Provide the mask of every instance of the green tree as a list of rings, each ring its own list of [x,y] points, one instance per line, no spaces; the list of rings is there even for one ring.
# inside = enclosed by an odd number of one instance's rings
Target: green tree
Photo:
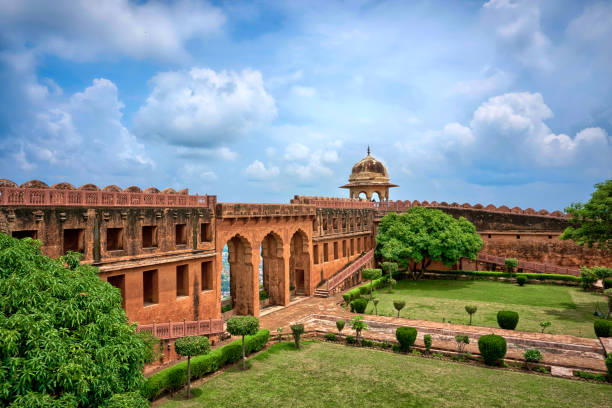
[[[505,265],[508,272],[511,276],[514,272],[515,268],[517,268],[518,264],[518,260],[515,258],[506,258],[505,261]]]
[[[393,278],[393,274],[397,273],[398,269],[398,264],[395,262],[383,262],[382,265],[383,268],[389,275],[388,281],[389,285],[389,293],[392,293],[392,289],[394,280]]]
[[[230,334],[242,337],[242,370],[246,369],[245,337],[245,336],[250,335],[255,335],[259,329],[259,321],[256,317],[250,316],[232,316],[227,322],[227,330]]]
[[[398,313],[398,317],[400,317],[400,311],[405,307],[406,303],[404,300],[394,300],[393,303],[394,307],[397,311]]]
[[[361,316],[357,316],[352,319],[351,324],[352,329],[354,329],[356,333],[356,344],[360,344],[360,339],[361,333],[363,330],[367,330],[368,328],[367,324],[362,320],[364,318]]]
[[[466,305],[465,308],[466,312],[469,314],[470,318],[469,325],[472,325],[472,315],[476,313],[477,309],[477,306],[473,305]]]
[[[138,392],[144,382],[142,370],[154,345],[154,341],[145,341],[143,336],[136,333],[134,325],[130,325],[122,308],[120,291],[98,277],[97,268],[75,262],[49,258],[41,254],[39,241],[28,239],[18,240],[0,233],[0,407],[94,407],[124,404],[136,407],[148,406],[147,402]]]
[[[187,356],[188,359],[187,364],[187,395],[190,399],[190,378],[191,380],[190,361],[191,357],[205,354],[210,351],[210,347],[209,338],[202,336],[187,336],[189,337],[180,338],[175,341],[174,346],[176,353],[183,356]]]
[[[295,324],[290,326],[297,350],[298,349],[300,348],[300,340],[301,336],[304,332],[304,325],[302,324]]]
[[[612,253],[612,179],[609,179],[602,183],[595,184],[596,190],[592,193],[591,198],[586,204],[578,203],[574,203],[569,207],[565,207],[565,212],[571,215],[569,222],[571,226],[568,226],[560,237],[561,240],[572,240],[579,245],[587,245],[589,248],[596,244],[599,248]]]
[[[370,299],[372,299],[373,284],[373,280],[380,278],[382,275],[382,271],[379,269],[372,269],[366,268],[362,270],[362,278],[370,281]]]
[[[345,326],[345,321],[341,319],[336,321],[336,326],[338,330],[339,335],[341,338],[341,333],[343,329]]]
[[[413,207],[403,214],[390,213],[382,218],[378,228],[377,243],[377,251],[383,258],[397,262],[400,267],[409,269],[414,279],[420,279],[432,261],[440,261],[449,266],[455,265],[461,257],[475,259],[482,246],[482,241],[473,224],[462,217],[456,219],[440,210],[421,207]]]

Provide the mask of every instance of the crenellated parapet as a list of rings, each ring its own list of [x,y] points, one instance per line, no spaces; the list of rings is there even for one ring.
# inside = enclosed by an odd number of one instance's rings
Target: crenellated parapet
[[[314,205],[298,204],[294,205],[290,204],[264,204],[242,203],[217,203],[215,213],[217,218],[248,218],[271,217],[294,217],[298,216],[305,217],[314,217],[316,213],[316,209]]]
[[[375,203],[365,199],[356,199],[346,198],[330,197],[308,196],[300,196],[296,195],[291,201],[291,204],[307,204],[314,205],[318,208],[368,208],[372,209],[375,208]]]
[[[189,195],[188,189],[183,189],[178,191],[168,188],[161,191],[153,186],[142,190],[136,186],[132,186],[122,189],[116,185],[110,185],[101,189],[93,184],[86,184],[76,188],[72,184],[64,182],[49,186],[40,180],[31,180],[19,186],[15,183],[6,179],[0,179],[0,205],[7,206],[51,206],[64,207],[68,206],[79,207],[204,207],[213,210],[216,203],[216,195]]]

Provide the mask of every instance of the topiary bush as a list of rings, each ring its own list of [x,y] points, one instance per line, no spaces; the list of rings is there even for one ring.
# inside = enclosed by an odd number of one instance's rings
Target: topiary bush
[[[326,333],[324,337],[326,340],[331,341],[336,341],[336,335],[333,333]]]
[[[424,343],[426,350],[427,353],[430,353],[430,349],[432,345],[432,337],[430,334],[426,334],[424,337]]]
[[[370,289],[369,290],[369,285],[359,286],[359,294],[363,296],[364,295],[368,294]]]
[[[508,273],[512,274],[517,267],[518,265],[518,260],[515,258],[506,258],[505,261],[505,265],[508,272]]]
[[[519,320],[519,316],[517,312],[511,311],[499,311],[497,315],[497,321],[500,328],[510,330],[514,330],[517,325]]]
[[[350,335],[348,335],[345,337],[347,344],[355,344],[356,341],[354,336]]]
[[[493,365],[497,364],[499,360],[504,358],[506,354],[507,348],[507,344],[505,339],[501,336],[493,334],[489,334],[480,337],[478,341],[478,345],[480,353],[484,360],[487,365]]]
[[[176,369],[169,372],[168,375],[168,380],[167,389],[172,393],[180,389],[185,383],[187,378],[187,374],[185,370]]]
[[[410,327],[404,326],[396,329],[396,337],[400,345],[400,349],[403,351],[409,351],[414,344],[417,336],[417,329]]]
[[[518,275],[516,279],[517,282],[519,286],[524,286],[524,285],[527,281],[527,277],[523,275]]]
[[[300,340],[301,336],[304,332],[304,325],[302,324],[295,324],[290,326],[294,339],[296,347],[296,348],[300,349]]]
[[[351,299],[351,297],[349,293],[345,293],[342,295],[344,302],[348,305],[350,303]]]
[[[598,319],[594,321],[594,330],[597,337],[612,337],[612,320],[611,320]]]
[[[361,299],[356,299],[351,302],[351,304],[355,313],[360,313],[360,314],[365,312],[368,302],[366,299],[360,298]]]
[[[406,303],[404,300],[394,300],[393,303],[394,307],[397,311],[398,313],[398,317],[400,317],[400,311],[405,307]]]

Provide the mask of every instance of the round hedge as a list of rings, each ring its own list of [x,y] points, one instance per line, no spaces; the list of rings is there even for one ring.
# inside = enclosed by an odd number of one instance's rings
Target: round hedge
[[[517,325],[519,320],[519,316],[517,312],[511,311],[499,311],[497,315],[497,321],[500,328],[510,330],[514,330]]]
[[[506,355],[507,347],[506,340],[501,336],[493,334],[489,334],[480,337],[478,341],[478,345],[480,353],[484,360],[487,365],[495,365],[501,359]]]
[[[185,356],[195,356],[204,354],[208,353],[210,349],[210,345],[208,337],[195,335],[177,339],[174,344],[175,352],[180,355]]]
[[[356,313],[364,313],[367,306],[368,302],[366,299],[360,298],[361,299],[356,299],[351,302],[353,309]]]
[[[523,275],[518,275],[516,279],[517,282],[519,286],[524,286],[524,285],[527,281],[527,277]]]
[[[599,319],[594,321],[594,328],[595,334],[599,337],[612,337],[612,321],[610,320]]]
[[[414,344],[417,336],[417,329],[410,327],[404,326],[396,329],[396,337],[400,345],[400,349],[403,351],[409,351],[410,347]]]

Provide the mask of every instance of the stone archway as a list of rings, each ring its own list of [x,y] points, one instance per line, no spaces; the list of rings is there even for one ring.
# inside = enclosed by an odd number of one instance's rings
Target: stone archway
[[[285,264],[283,254],[283,243],[281,237],[274,232],[270,232],[263,238],[261,246],[261,251],[263,266],[263,288],[269,293],[269,301],[271,305],[285,305]]]
[[[307,234],[300,229],[293,234],[290,244],[290,259],[289,263],[290,273],[290,284],[294,286],[297,294],[301,294],[310,295],[310,266],[309,243]]]
[[[227,242],[228,248],[228,259],[230,267],[230,295],[232,300],[234,315],[255,315],[255,296],[252,259],[252,248],[248,240],[240,235],[236,235]]]

